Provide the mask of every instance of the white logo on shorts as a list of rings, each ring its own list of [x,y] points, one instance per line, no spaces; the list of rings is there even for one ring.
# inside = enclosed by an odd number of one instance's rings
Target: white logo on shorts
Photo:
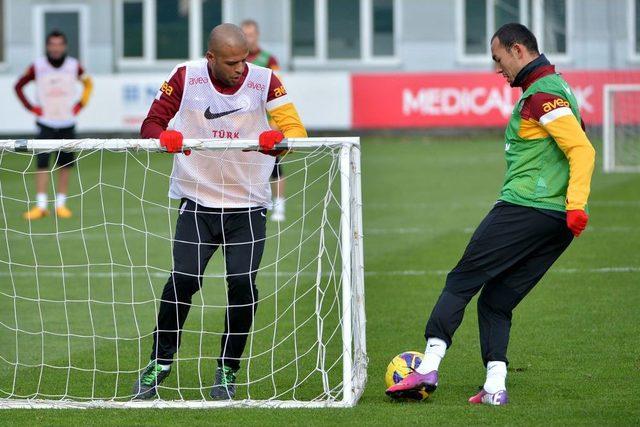
[[[179,213],[179,215],[182,215],[186,207],[187,201],[184,201],[180,208]]]

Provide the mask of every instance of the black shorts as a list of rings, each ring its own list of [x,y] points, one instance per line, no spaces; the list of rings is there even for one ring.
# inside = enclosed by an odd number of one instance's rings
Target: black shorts
[[[282,165],[281,167],[281,156],[277,156],[275,162],[273,170],[271,176],[271,178],[276,179],[280,179],[284,177]]]
[[[56,157],[56,163],[57,167],[63,167],[67,168],[72,167],[75,161],[74,152],[56,151],[52,152],[37,153],[37,169],[49,169],[50,154],[54,154]],[[63,128],[52,128],[43,124],[37,123],[40,130],[39,132],[38,139],[76,139],[75,126]]]

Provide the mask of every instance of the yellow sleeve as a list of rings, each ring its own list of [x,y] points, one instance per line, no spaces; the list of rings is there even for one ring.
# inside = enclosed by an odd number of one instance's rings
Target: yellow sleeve
[[[283,133],[286,138],[306,138],[308,135],[304,126],[293,103],[290,102],[276,107],[267,111],[275,123],[278,129]]]
[[[88,76],[84,75],[80,77],[80,79],[83,85],[83,91],[79,102],[83,107],[86,106],[92,93],[93,85],[92,79]]]
[[[581,127],[576,117],[571,113],[557,114],[550,120],[546,121],[544,115],[540,121],[541,125],[554,139],[569,161],[569,180],[566,198],[566,210],[585,209],[589,195],[592,175],[594,170],[595,158],[595,151],[587,136]]]

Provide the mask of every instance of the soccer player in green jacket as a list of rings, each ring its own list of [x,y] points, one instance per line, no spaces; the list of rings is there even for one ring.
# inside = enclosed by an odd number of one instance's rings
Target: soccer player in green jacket
[[[249,45],[249,55],[246,60],[252,64],[271,69],[276,73],[281,69],[274,55],[260,48],[260,33],[258,23],[254,20],[250,19],[246,19],[240,25]],[[271,176],[271,186],[273,197],[273,205],[270,220],[277,222],[281,222],[285,220],[285,201],[286,203],[285,191],[286,183],[284,171],[281,163],[282,157],[277,155],[275,164]],[[277,126],[273,120],[268,116],[271,127],[277,130]]]
[[[535,36],[524,25],[512,23],[502,26],[492,37],[491,50],[496,69],[512,87],[520,87],[523,93],[514,108],[505,133],[506,176],[498,201],[476,230],[459,262],[447,276],[445,285],[427,323],[425,334],[427,341],[424,359],[418,368],[403,380],[387,390],[387,394],[396,397],[409,396],[424,387],[429,393],[437,388],[439,365],[463,317],[465,308],[473,296],[480,292],[477,305],[482,358],[487,372],[486,380],[481,391],[468,400],[472,403],[503,405],[509,401],[506,388],[507,352],[513,310],[538,282],[573,240],[585,229],[588,219],[586,208],[594,166],[595,152],[584,130],[576,98],[569,86],[545,57],[539,53]]]

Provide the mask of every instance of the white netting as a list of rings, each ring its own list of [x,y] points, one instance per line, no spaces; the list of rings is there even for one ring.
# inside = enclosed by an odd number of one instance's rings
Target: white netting
[[[172,267],[171,252],[179,203],[167,197],[172,155],[157,152],[157,140],[0,141],[0,407],[40,406],[173,406],[246,405],[285,406],[349,406],[357,402],[366,381],[360,199],[359,150],[357,139],[311,139],[288,142],[296,150],[282,159],[287,181],[286,223],[268,223],[265,249],[256,279],[259,292],[258,309],[241,362],[236,402],[212,402],[209,398],[224,325],[227,289],[222,251],[218,250],[208,264],[201,291],[195,294],[170,377],[158,389],[160,401],[131,402],[133,384],[149,360],[160,297]],[[78,160],[72,171],[67,205],[75,215],[70,219],[60,219],[54,214],[37,221],[26,221],[20,215],[34,204],[35,158],[30,150],[56,146],[62,142],[76,151]],[[255,146],[255,141],[224,142],[230,147]],[[196,148],[218,144],[189,140],[184,144]],[[50,175],[54,195],[57,173],[55,166]],[[53,195],[48,207],[53,211]]]
[[[604,121],[603,125],[604,141],[604,151],[603,166],[605,172],[640,172],[640,107],[638,103],[640,96],[640,84],[612,84],[604,86],[603,94],[604,100]]]

